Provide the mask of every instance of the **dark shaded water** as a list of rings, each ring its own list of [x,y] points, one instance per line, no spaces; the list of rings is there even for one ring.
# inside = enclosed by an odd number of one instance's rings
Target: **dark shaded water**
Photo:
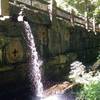
[[[29,97],[32,93],[29,85],[27,84],[25,84],[21,82],[18,82],[14,83],[9,83],[1,85],[0,86],[0,100],[30,100]]]
[[[15,84],[8,84],[1,87],[0,88],[0,100],[41,100],[39,99],[41,98],[35,96],[33,92],[32,94],[31,88],[28,84],[26,85],[23,83],[19,83],[21,84],[17,83]],[[71,90],[67,91],[66,92],[66,93],[62,95],[59,95],[52,97],[47,98],[49,99],[40,99],[42,100],[75,100],[75,98],[72,92],[71,91]]]

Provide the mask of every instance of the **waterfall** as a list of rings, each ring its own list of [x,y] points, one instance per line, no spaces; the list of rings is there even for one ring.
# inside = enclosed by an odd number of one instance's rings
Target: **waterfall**
[[[30,71],[33,85],[35,85],[36,92],[36,96],[42,97],[43,95],[43,85],[41,81],[41,69],[40,71],[41,61],[39,59],[35,44],[34,38],[32,33],[31,28],[28,22],[26,21],[24,21],[24,28],[25,32],[24,35],[26,42],[27,40],[27,44],[30,54],[30,58],[29,62],[31,69],[31,73]]]

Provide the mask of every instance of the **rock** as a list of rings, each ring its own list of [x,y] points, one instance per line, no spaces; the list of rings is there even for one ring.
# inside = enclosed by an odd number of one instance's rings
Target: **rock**
[[[94,72],[96,69],[100,69],[100,59],[98,60],[93,64],[92,69]]]
[[[75,84],[70,83],[66,81],[64,82],[59,84],[55,84],[55,85],[45,90],[44,93],[45,96],[56,95],[54,94],[58,95],[56,94],[62,94],[67,90],[73,87]]]

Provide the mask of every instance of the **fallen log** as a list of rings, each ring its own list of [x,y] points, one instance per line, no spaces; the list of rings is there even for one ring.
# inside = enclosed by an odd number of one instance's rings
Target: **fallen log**
[[[77,84],[67,82],[66,80],[65,82],[58,84],[56,84],[49,88],[44,91],[44,95],[47,96],[58,94],[62,94],[68,90],[69,89],[74,88],[72,87],[76,85]]]

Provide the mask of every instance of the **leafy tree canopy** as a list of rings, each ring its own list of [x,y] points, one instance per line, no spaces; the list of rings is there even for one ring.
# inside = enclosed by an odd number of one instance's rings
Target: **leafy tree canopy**
[[[75,14],[82,15],[83,15],[87,12],[89,18],[91,18],[95,17],[97,21],[98,24],[100,24],[100,0],[54,0],[57,2],[57,6],[65,10],[70,11],[71,9],[75,9],[73,10],[77,13]],[[44,0],[47,1],[51,1],[49,0]]]
[[[100,20],[100,0],[56,0],[57,3],[59,7],[66,10],[70,8],[73,8],[77,10],[78,14],[85,14],[86,11],[88,13],[88,17],[91,18],[93,18],[93,15],[97,20],[99,24]]]

